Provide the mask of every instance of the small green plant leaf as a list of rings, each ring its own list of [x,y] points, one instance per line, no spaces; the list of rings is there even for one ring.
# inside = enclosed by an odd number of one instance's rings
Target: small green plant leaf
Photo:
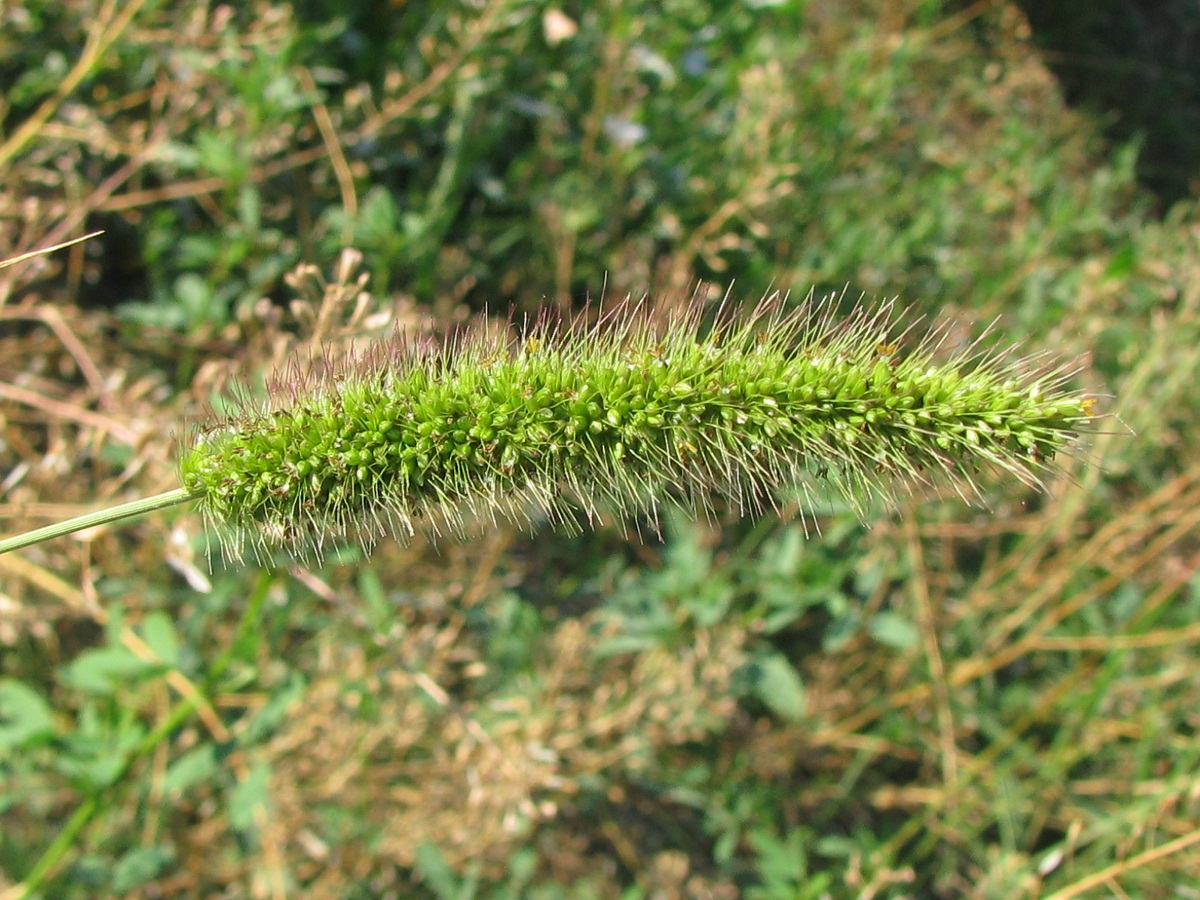
[[[455,873],[448,863],[439,847],[432,842],[426,841],[417,846],[415,866],[429,890],[441,900],[471,900],[478,895],[479,882],[478,865],[474,866],[462,875]]]
[[[245,741],[250,742],[262,740],[277,729],[294,707],[302,698],[307,687],[306,680],[297,672],[289,679],[288,684],[278,687],[267,703],[263,705],[246,725],[242,736]]]
[[[806,715],[807,703],[803,681],[786,657],[777,651],[757,654],[750,664],[754,695],[779,717],[789,721],[800,721]]]
[[[174,625],[166,614],[160,611],[154,611],[147,616],[142,624],[141,629],[142,636],[146,643],[155,653],[164,666],[175,668],[179,662],[179,639]]]
[[[113,645],[87,650],[62,670],[60,678],[68,686],[87,693],[101,695],[110,695],[122,685],[161,671],[163,666],[139,658],[123,646]]]
[[[244,833],[255,833],[257,829],[256,817],[267,810],[269,803],[269,768],[265,762],[259,761],[252,765],[246,778],[239,782],[230,793],[228,804],[228,817],[233,828]]]
[[[145,729],[130,710],[122,710],[116,718],[105,718],[95,704],[87,704],[80,710],[76,730],[62,737],[62,751],[55,760],[57,768],[86,790],[102,789],[111,785],[126,772],[130,756],[145,737]]]
[[[898,613],[891,611],[882,611],[873,616],[868,625],[868,632],[876,641],[899,650],[906,650],[914,647],[917,643],[919,635],[916,627],[911,620]]]
[[[7,679],[0,682],[0,752],[28,746],[52,736],[56,730],[51,707],[39,694],[21,681]]]
[[[212,744],[205,744],[181,755],[168,766],[162,781],[162,790],[164,794],[183,794],[190,788],[211,778],[218,769],[216,750]]]
[[[415,867],[430,890],[441,900],[457,900],[460,893],[460,883],[457,876],[447,863],[440,849],[434,844],[427,841],[420,843],[416,849]]]
[[[137,847],[124,854],[115,864],[112,875],[112,887],[114,891],[123,894],[149,882],[160,875],[174,859],[174,854],[169,847],[160,844],[149,847]]]
[[[750,888],[746,894],[748,900],[818,900],[831,895],[827,892],[833,878],[827,873],[810,873],[808,846],[813,842],[813,835],[806,829],[791,829],[783,838],[761,828],[750,833],[748,839],[757,856],[756,873],[761,883]]]

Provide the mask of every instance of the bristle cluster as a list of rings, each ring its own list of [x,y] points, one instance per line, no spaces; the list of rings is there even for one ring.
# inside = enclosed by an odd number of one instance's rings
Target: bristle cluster
[[[539,323],[515,342],[510,334],[458,338],[444,346],[394,341],[339,368],[278,388],[266,409],[247,410],[203,430],[181,459],[182,480],[237,555],[247,545],[319,553],[325,541],[348,536],[369,542],[385,533],[404,538],[424,526],[453,529],[477,517],[527,519],[542,513],[561,519],[573,506],[588,515],[644,513],[654,517],[664,503],[704,511],[718,495],[742,510],[757,511],[783,493],[825,485],[857,504],[872,495],[948,479],[972,489],[980,467],[996,467],[1037,485],[1052,461],[1094,416],[1092,399],[1062,389],[1067,372],[969,348],[947,356],[936,332],[902,353],[890,305],[835,321],[829,304],[808,304],[786,315],[770,304],[743,318],[723,317],[704,330],[698,313],[688,313],[657,330],[644,323],[646,310],[638,307],[584,329]]]

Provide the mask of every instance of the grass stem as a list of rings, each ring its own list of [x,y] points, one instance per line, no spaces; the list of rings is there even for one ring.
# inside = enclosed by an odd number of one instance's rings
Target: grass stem
[[[201,496],[196,492],[181,488],[99,510],[0,540],[0,554],[4,553],[99,525],[106,524],[194,500]]]

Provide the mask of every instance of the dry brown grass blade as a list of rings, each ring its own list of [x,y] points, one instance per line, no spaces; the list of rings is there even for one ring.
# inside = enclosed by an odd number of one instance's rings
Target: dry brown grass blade
[[[39,256],[45,255],[80,243],[102,234],[102,231],[95,231],[68,241],[33,250],[8,259],[0,260],[0,269],[6,268]]]
[[[1150,865],[1200,842],[1200,828],[1159,846],[1153,848],[1128,859],[1114,864],[1078,881],[1071,885],[1046,897],[1045,900],[1068,900],[1102,885],[1106,885],[1116,891],[1115,879],[1119,876],[1135,869]]]

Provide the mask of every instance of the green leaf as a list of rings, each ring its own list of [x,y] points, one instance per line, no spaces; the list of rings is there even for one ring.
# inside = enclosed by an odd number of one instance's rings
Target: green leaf
[[[440,849],[437,845],[425,840],[416,847],[415,867],[429,889],[441,900],[456,900],[461,893],[459,879],[446,861]]]
[[[75,730],[63,736],[61,752],[54,759],[55,767],[87,790],[95,790],[109,787],[127,771],[129,759],[145,738],[146,730],[129,708],[116,709],[116,719],[105,714],[115,712],[112,704],[102,704],[103,711],[94,703],[88,703],[80,711]]]
[[[902,650],[908,649],[916,645],[919,636],[916,626],[907,618],[895,612],[884,611],[877,614],[872,618],[868,626],[868,632],[877,641],[888,646]]]
[[[69,687],[92,694],[107,695],[113,693],[121,684],[137,680],[161,669],[159,665],[140,659],[122,646],[108,646],[85,651],[62,671],[61,680]]]
[[[807,710],[806,695],[802,679],[785,656],[776,651],[758,656],[752,664],[754,671],[754,693],[768,708],[782,719],[793,721],[803,718]]]
[[[381,579],[375,570],[368,568],[364,568],[359,572],[358,581],[359,592],[364,606],[367,619],[372,626],[385,630],[394,618],[396,606],[388,601],[387,593]]]
[[[793,885],[800,883],[807,874],[807,859],[806,844],[809,838],[804,831],[798,829],[789,832],[785,839],[765,830],[757,830],[750,833],[748,837],[750,843],[757,855],[758,873],[765,883],[776,885],[786,884]]]
[[[230,824],[239,832],[253,832],[257,830],[256,821],[256,812],[267,809],[269,802],[269,768],[265,762],[257,762],[251,768],[247,777],[236,786],[230,794],[228,804],[228,813]]]
[[[218,768],[215,747],[209,743],[184,753],[167,767],[162,783],[162,790],[165,795],[182,794],[194,785],[209,779]]]
[[[115,892],[123,894],[158,877],[174,859],[174,852],[168,846],[159,845],[150,847],[139,847],[129,851],[118,860],[112,873],[112,886]]]
[[[275,731],[291,712],[295,704],[301,700],[308,684],[301,674],[297,673],[292,675],[287,684],[279,688],[275,692],[246,725],[242,738],[247,743],[253,743],[263,739]]]
[[[176,279],[174,285],[174,301],[183,312],[188,323],[195,324],[213,321],[215,317],[214,291],[200,274],[185,272]]]
[[[0,681],[0,751],[25,746],[53,735],[56,730],[51,708],[39,694],[22,682],[14,680]]]
[[[141,629],[142,636],[146,643],[155,653],[164,665],[173,668],[178,666],[179,660],[179,640],[174,625],[166,614],[158,610],[149,614],[143,622]]]

